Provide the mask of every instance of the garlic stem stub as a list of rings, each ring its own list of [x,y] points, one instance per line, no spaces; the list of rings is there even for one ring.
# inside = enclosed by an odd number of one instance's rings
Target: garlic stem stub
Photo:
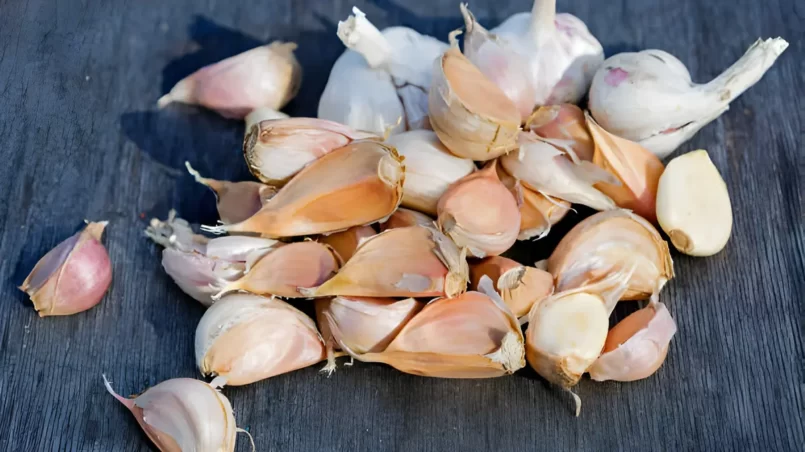
[[[553,293],[553,277],[549,272],[532,267],[526,266],[507,258],[499,256],[491,256],[470,265],[471,290],[478,290],[481,278],[485,275],[491,279],[496,289],[505,303],[517,318],[527,315],[534,304],[538,303]]]
[[[595,146],[593,139],[588,130],[584,112],[575,104],[564,104],[543,106],[538,108],[529,116],[524,129],[532,132],[554,144],[572,152],[577,160],[593,161]]]
[[[204,67],[178,82],[169,93],[161,97],[158,102],[158,107],[163,108],[173,102],[178,102],[202,106],[214,110],[224,117],[238,119],[242,119],[255,109],[262,107],[278,110],[287,104],[298,92],[301,85],[302,70],[293,53],[297,46],[295,43],[286,43],[277,41],[265,46],[261,46]]]
[[[112,278],[112,268],[107,250],[100,241],[108,221],[88,223],[83,229],[61,243],[41,258],[19,288],[29,295],[40,317],[70,315],[88,310],[99,303],[110,286]]]
[[[434,227],[435,223],[434,219],[427,215],[417,211],[400,207],[386,221],[380,224],[381,232],[391,229],[413,226]]]
[[[548,235],[552,226],[561,221],[570,210],[572,205],[568,202],[557,198],[550,197],[524,186],[516,179],[506,172],[502,165],[497,164],[497,173],[500,180],[518,200],[521,219],[518,240],[538,240]]]
[[[728,241],[732,230],[733,218],[730,199],[726,184],[705,150],[698,150],[674,158],[668,165],[659,182],[657,201],[657,216],[660,226],[668,235],[675,248],[685,254],[693,256],[711,256],[722,250]]]
[[[196,363],[203,375],[214,375],[226,385],[237,386],[248,384],[315,364],[325,358],[324,342],[312,319],[292,306],[276,298],[267,298],[250,294],[230,294],[213,304],[205,313],[196,329],[195,342]]]
[[[269,200],[278,192],[275,187],[251,181],[234,182],[205,178],[191,166],[189,162],[185,162],[186,169],[195,179],[199,183],[211,189],[216,197],[218,213],[222,223],[229,224],[241,222],[255,214]]]
[[[376,234],[375,230],[369,226],[356,226],[343,231],[321,236],[316,241],[328,245],[335,251],[342,262],[345,262],[353,256],[357,248],[366,240]]]
[[[339,297],[334,298],[325,305],[322,314],[327,313],[324,318],[330,332],[330,322],[335,323],[342,334],[341,339],[350,349],[359,354],[375,352],[381,352],[386,349],[391,342],[410,319],[422,309],[423,304],[412,298],[400,300],[389,298]]]

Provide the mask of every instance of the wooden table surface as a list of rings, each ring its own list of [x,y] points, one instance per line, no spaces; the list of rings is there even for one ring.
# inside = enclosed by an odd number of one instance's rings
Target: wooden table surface
[[[12,451],[146,451],[150,446],[131,415],[104,390],[100,374],[107,374],[122,394],[133,394],[170,377],[198,377],[193,355],[193,333],[204,308],[181,292],[160,268],[160,249],[142,235],[149,217],[164,217],[173,206],[192,223],[214,223],[214,197],[184,172],[186,159],[205,175],[235,180],[249,177],[239,149],[244,126],[190,106],[156,110],[156,99],[182,77],[202,66],[273,39],[295,40],[305,73],[302,91],[285,111],[295,116],[313,116],[331,65],[344,48],[335,35],[337,21],[348,16],[352,2],[284,0],[246,1],[0,0],[0,304],[0,449]],[[570,399],[526,369],[506,378],[464,381],[421,378],[402,374],[386,366],[357,363],[326,378],[316,366],[245,387],[225,388],[240,425],[251,430],[259,451],[635,450],[801,450],[805,443],[803,337],[805,234],[803,230],[804,37],[805,3],[799,0],[631,0],[611,1],[559,0],[559,9],[581,17],[610,54],[620,51],[659,47],[681,58],[697,81],[707,81],[736,60],[759,37],[783,36],[792,44],[766,76],[679,151],[706,148],[727,182],[736,220],[728,247],[715,257],[693,259],[674,253],[677,276],[661,295],[680,326],[665,364],[655,376],[636,383],[596,383],[585,378],[577,389],[584,403],[581,417],[573,418]],[[101,304],[88,312],[69,317],[40,319],[17,286],[45,252],[78,229],[85,219],[111,221],[104,240],[113,262],[113,285]],[[356,2],[380,28],[399,23],[442,38],[460,25],[457,0],[380,0]],[[470,5],[483,24],[492,26],[514,12],[530,9],[530,1],[473,0]],[[564,222],[549,239],[520,247],[515,254],[527,263],[546,257],[562,232],[580,219],[584,211]],[[236,450],[250,450],[242,437]]]

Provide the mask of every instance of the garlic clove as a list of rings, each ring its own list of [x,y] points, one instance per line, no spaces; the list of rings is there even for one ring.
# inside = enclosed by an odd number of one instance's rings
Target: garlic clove
[[[216,195],[218,212],[222,222],[226,224],[238,223],[252,216],[269,200],[276,194],[277,188],[252,181],[235,182],[216,180],[202,177],[197,171],[193,169],[189,162],[184,162],[188,172],[194,177],[197,182],[210,188]]]
[[[513,260],[499,256],[492,256],[470,265],[470,289],[478,290],[481,278],[485,275],[491,279],[503,300],[516,317],[522,317],[529,313],[533,305],[551,295],[553,291],[553,276],[548,272],[532,267],[524,266]]]
[[[595,143],[595,151],[593,159],[593,163],[615,175],[620,182],[619,186],[601,182],[595,185],[597,189],[611,198],[620,207],[628,209],[645,218],[652,223],[656,223],[655,207],[659,180],[664,168],[662,162],[653,154],[639,144],[616,136],[609,133],[599,126],[592,117],[587,114],[587,124]]]
[[[497,173],[500,180],[512,193],[518,201],[521,218],[518,240],[538,240],[548,235],[552,226],[561,221],[570,210],[571,204],[566,201],[549,197],[522,185],[519,181],[507,173],[499,163],[497,167]]]
[[[675,248],[681,252],[693,256],[712,256],[724,248],[731,234],[732,226],[732,210],[727,186],[705,150],[697,150],[675,158],[669,163],[659,182],[656,211],[659,224],[668,235]]]
[[[261,107],[268,107],[275,110],[280,109],[296,95],[300,87],[302,70],[293,53],[297,46],[295,43],[274,42],[268,45],[255,48],[205,67],[178,82],[169,93],[159,98],[158,105],[161,109],[173,102],[200,105],[216,111],[224,117],[241,119],[255,109]]]
[[[401,300],[386,298],[335,297],[325,305],[323,316],[326,320],[328,334],[331,330],[329,323],[335,323],[342,334],[340,338],[350,349],[359,354],[374,352],[381,352],[386,349],[391,342],[408,321],[421,310],[423,305],[412,298]]]
[[[112,274],[111,264],[107,250],[100,241],[108,221],[88,223],[84,229],[65,240],[41,258],[19,288],[29,295],[40,317],[70,315],[88,310],[99,303],[111,284]]]
[[[634,312],[615,325],[609,332],[601,355],[589,369],[591,378],[597,381],[605,381],[610,380],[626,382],[647,378],[658,370],[666,358],[670,341],[678,329],[676,324],[663,303],[652,303],[647,307]]]
[[[389,219],[380,225],[381,232],[391,229],[413,226],[433,227],[435,223],[435,220],[429,216],[417,211],[407,209],[400,207],[389,218]]]
[[[600,280],[611,272],[638,265],[628,284],[628,289],[623,296],[622,300],[640,300],[658,294],[664,284],[674,276],[673,264],[667,244],[654,227],[648,221],[626,210],[619,209],[595,214],[580,222],[561,240],[547,262],[547,270],[554,276],[556,291],[564,291],[590,284]]]
[[[276,298],[267,298],[250,294],[230,294],[213,304],[205,313],[196,329],[195,344],[196,363],[203,374],[220,376],[225,384],[235,386],[244,385],[315,364],[325,358],[324,344],[313,321],[303,313],[290,305]]]
[[[372,236],[376,235],[375,230],[369,226],[356,226],[341,232],[337,232],[332,234],[321,236],[316,240],[331,247],[337,254],[344,263],[351,258],[360,244]]]
[[[171,248],[185,252],[197,252],[202,254],[206,252],[206,248],[210,239],[202,235],[195,233],[187,221],[176,216],[176,211],[171,209],[166,220],[162,221],[157,218],[152,218],[144,233],[148,237],[156,243],[166,248]]]
[[[565,149],[569,148],[577,159],[588,161],[592,161],[595,145],[586,125],[585,113],[575,104],[566,104],[544,106],[536,109],[529,117],[524,128],[556,144],[563,145]]]
[[[242,277],[247,269],[245,263],[237,262],[220,261],[201,254],[184,252],[170,248],[164,248],[162,256],[162,265],[165,271],[180,288],[184,292],[207,307],[213,304],[215,295],[230,284]]]
[[[276,185],[283,185],[306,166],[329,152],[347,145],[355,140],[368,139],[379,140],[379,137],[371,133],[358,131],[336,122],[312,118],[290,118],[261,121],[253,125],[247,130],[243,146],[244,156],[252,174],[264,183]]]
[[[403,191],[402,206],[411,208],[430,215],[437,215],[437,204],[440,198],[447,190],[449,186],[475,170],[475,165],[471,160],[456,157],[447,150],[433,131],[425,130],[414,130],[390,136],[386,141],[387,145],[395,147],[404,160],[406,171],[406,176]]]
[[[226,232],[259,234],[264,237],[289,237],[329,233],[347,229],[354,226],[365,225],[380,221],[392,214],[399,204],[402,198],[405,169],[401,158],[394,149],[377,142],[364,140],[351,143],[318,159],[302,170],[253,216],[240,223],[214,227],[202,226],[202,230],[218,234]]]
[[[414,297],[455,296],[465,291],[468,277],[468,270],[465,254],[448,238],[435,229],[415,226],[388,230],[370,238],[360,245],[353,256],[336,275],[321,286],[300,291],[306,296],[317,297],[335,295],[365,297]]]
[[[288,119],[290,116],[280,111],[266,107],[258,107],[250,112],[244,119],[245,125],[245,134],[248,136],[250,129],[255,125],[263,121],[279,119]]]
[[[519,234],[521,217],[517,201],[503,183],[498,179],[495,159],[482,170],[466,176],[452,185],[439,200],[437,225],[442,232],[448,236],[460,247],[466,247],[471,256],[483,258],[489,255],[498,255],[508,250],[516,241]]]

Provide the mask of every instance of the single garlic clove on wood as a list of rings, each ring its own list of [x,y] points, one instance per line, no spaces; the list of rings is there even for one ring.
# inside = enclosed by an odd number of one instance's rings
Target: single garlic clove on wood
[[[379,140],[379,137],[371,133],[358,131],[336,122],[313,118],[289,118],[261,121],[253,125],[247,130],[243,146],[243,152],[248,166],[253,175],[264,183],[275,185],[283,185],[306,166],[329,152],[342,147],[356,140],[367,139]]]
[[[331,247],[337,254],[341,261],[345,262],[353,256],[356,249],[366,240],[376,234],[375,230],[369,226],[356,226],[340,232],[320,236],[317,241],[325,244]]]
[[[662,229],[667,233],[676,249],[685,254],[693,256],[712,256],[724,248],[731,234],[732,226],[732,210],[727,186],[705,150],[697,150],[675,158],[669,164],[660,178],[657,199],[657,218]]]
[[[493,161],[483,169],[464,177],[450,187],[439,200],[437,209],[438,213],[437,225],[442,232],[448,236],[460,247],[466,247],[471,256],[483,258],[489,255],[498,255],[508,250],[516,241],[519,234],[521,217],[517,201],[498,177],[496,167],[498,161]]]
[[[245,220],[259,211],[263,204],[272,198],[278,192],[275,187],[252,181],[234,182],[204,178],[188,162],[184,162],[188,172],[194,177],[197,182],[210,188],[216,195],[218,212],[222,223],[227,224],[237,223]]]
[[[391,229],[413,226],[433,227],[435,224],[435,220],[429,216],[420,212],[403,208],[398,208],[389,218],[388,220],[380,225],[381,232]]]
[[[447,150],[433,131],[425,130],[414,130],[390,136],[385,143],[394,147],[404,159],[406,170],[406,175],[403,192],[402,206],[411,208],[430,215],[436,215],[438,201],[452,184],[475,170],[475,166],[472,160],[456,157]]]
[[[312,365],[325,358],[324,343],[312,319],[292,306],[276,298],[267,298],[250,294],[230,294],[213,304],[202,317],[196,330],[195,343],[196,362],[203,375],[217,375],[228,385],[236,386],[248,384]]]
[[[335,295],[365,297],[414,297],[455,296],[465,291],[468,278],[468,269],[465,254],[447,237],[433,228],[414,226],[388,230],[370,238],[360,245],[353,256],[336,275],[321,286],[300,291],[306,296],[317,297]]]
[[[553,276],[548,272],[532,267],[524,266],[517,262],[501,256],[491,256],[470,265],[471,289],[478,290],[481,278],[485,275],[491,279],[503,300],[517,318],[527,315],[534,304],[544,299],[553,292]]]
[[[566,104],[543,106],[538,108],[531,114],[526,123],[524,129],[535,133],[541,137],[572,151],[578,160],[592,161],[595,148],[593,138],[587,128],[585,114],[577,105],[564,103]]]
[[[663,303],[652,303],[647,307],[634,312],[615,325],[609,332],[601,355],[589,369],[590,377],[597,381],[612,380],[626,382],[647,378],[658,370],[666,358],[670,341],[678,329],[676,324]]]
[[[556,198],[549,197],[522,185],[519,181],[506,172],[500,163],[497,167],[497,173],[500,180],[512,193],[518,201],[521,218],[518,240],[538,240],[548,235],[552,226],[561,221],[570,210],[571,206],[569,202]]]
[[[70,315],[88,310],[99,303],[111,284],[112,274],[111,262],[107,250],[100,241],[108,221],[88,223],[86,227],[61,243],[41,258],[19,288],[29,295],[40,317]]]
[[[408,321],[422,309],[423,304],[412,298],[397,300],[390,298],[377,298],[343,297],[338,296],[325,303],[322,314],[329,334],[331,330],[329,323],[335,323],[342,334],[340,339],[353,351],[360,354],[375,352],[381,352],[386,349],[391,342]]]
[[[361,140],[353,142],[316,160],[300,172],[254,215],[241,223],[214,227],[202,226],[202,230],[218,234],[226,232],[258,234],[265,237],[289,237],[329,233],[347,229],[354,226],[365,225],[384,220],[396,210],[402,198],[405,169],[401,158],[394,149],[374,141]]]

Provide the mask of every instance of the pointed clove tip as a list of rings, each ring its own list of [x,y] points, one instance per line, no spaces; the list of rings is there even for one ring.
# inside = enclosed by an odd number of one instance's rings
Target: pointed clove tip
[[[172,97],[170,93],[168,93],[159,98],[157,102],[157,107],[161,109],[172,103],[174,99]]]
[[[134,401],[121,396],[115,392],[111,385],[111,383],[103,373],[102,376],[106,390],[122,404],[131,410],[134,406]]]

